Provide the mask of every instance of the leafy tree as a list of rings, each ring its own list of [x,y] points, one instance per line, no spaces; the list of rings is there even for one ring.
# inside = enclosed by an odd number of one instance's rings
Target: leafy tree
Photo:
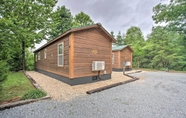
[[[138,68],[142,67],[143,61],[144,63],[144,58],[145,54],[146,54],[144,49],[143,48],[145,44],[145,42],[143,41],[136,41],[136,43],[135,44],[131,44],[133,45],[131,46],[134,52],[133,53],[133,63],[134,67]]]
[[[25,52],[26,58],[26,70],[30,70],[28,71],[33,70],[34,70],[34,54],[28,49],[26,49],[26,54]]]
[[[5,80],[7,77],[8,68],[7,65],[6,61],[2,60],[0,60],[0,91],[1,89],[1,82]]]
[[[127,30],[126,34],[126,38],[124,40],[125,44],[130,45],[133,50],[134,50],[133,57],[133,65],[138,68],[140,67],[143,60],[143,58],[145,54],[144,50],[143,49],[144,44],[145,44],[143,35],[140,29],[140,28],[133,26],[132,26]]]
[[[22,58],[20,54],[21,54],[21,48],[16,48],[16,50],[10,50],[8,56],[9,56],[6,60],[8,64],[10,72],[11,71],[18,71],[22,69],[20,65],[22,64],[21,58]]]
[[[6,81],[8,71],[9,69],[7,66],[7,65],[6,61],[2,60],[0,60],[0,93],[2,90],[2,84],[5,79]]]
[[[135,42],[140,41],[144,41],[144,39],[141,29],[135,26],[131,26],[127,31],[126,33],[126,37],[124,41],[125,41],[126,44],[131,45],[135,44]]]
[[[61,34],[65,32],[71,28],[72,28],[73,15],[72,17],[70,10],[65,8],[65,6],[61,6],[61,7],[58,6],[56,10],[57,11],[54,11],[51,15],[51,20],[50,18],[49,23],[50,21],[48,34],[49,36],[48,41],[53,39]]]
[[[21,70],[21,47],[22,46],[18,45],[19,44],[18,40],[11,41],[13,40],[10,38],[14,38],[12,36],[8,37],[8,35],[6,39],[6,35],[2,37],[0,37],[0,60],[2,60],[7,63],[6,66],[11,71],[17,71]]]
[[[154,15],[152,16],[153,20],[157,23],[159,23],[166,22],[164,23],[168,24],[169,28],[171,28],[171,30],[173,30],[178,31],[178,32],[183,34],[186,35],[186,20],[185,22],[186,16],[186,12],[185,14],[186,8],[186,1],[184,0],[170,0],[170,3],[168,4],[159,4],[153,8]]]
[[[85,12],[81,12],[77,14],[76,14],[73,20],[73,27],[78,27],[90,25],[94,24],[93,20],[91,20],[90,16],[84,13]]]
[[[124,45],[124,36],[125,38],[124,33],[122,36],[120,31],[119,30],[117,37],[116,35],[116,43],[115,44],[119,46],[122,45]]]
[[[22,69],[25,70],[25,48],[30,47],[34,47],[34,43],[39,43],[41,40],[45,38],[45,34],[46,30],[45,30],[47,22],[46,22],[49,17],[51,12],[57,1],[55,0],[13,0],[11,1],[7,0],[1,0],[0,3],[0,21],[2,21],[0,24],[3,27],[0,27],[0,31],[1,37],[0,35],[0,40],[4,40],[5,39],[16,44],[13,46],[18,46],[22,48],[17,48],[13,50],[21,50],[22,60]],[[14,48],[9,46],[9,48],[13,49]],[[7,35],[2,35],[5,33]]]
[[[186,20],[185,22],[186,16],[185,12],[186,10],[186,1],[184,0],[170,0],[170,3],[168,4],[159,4],[153,8],[154,15],[152,16],[153,20],[157,23],[166,23],[166,28],[171,31],[175,31],[179,33],[181,35],[178,42],[179,45],[177,46],[182,47],[182,48],[179,53],[181,53],[178,55],[183,55],[183,60],[181,61],[180,59],[180,62],[186,61],[186,54],[185,56],[186,48]],[[181,66],[183,70],[186,66]],[[183,62],[182,65],[185,65]]]
[[[149,64],[151,68],[154,68],[159,69],[168,67],[172,69],[174,69],[174,67],[172,67],[177,65],[175,64],[179,65],[177,64],[183,59],[183,56],[178,53],[180,52],[182,47],[180,47],[178,42],[180,37],[180,35],[179,34],[172,31],[169,31],[164,28],[165,27],[157,26],[157,27],[153,27],[152,32],[148,37],[147,44],[149,44],[144,47],[148,50],[149,55],[147,56],[151,57],[149,59],[151,60]],[[178,59],[179,61],[178,63]]]

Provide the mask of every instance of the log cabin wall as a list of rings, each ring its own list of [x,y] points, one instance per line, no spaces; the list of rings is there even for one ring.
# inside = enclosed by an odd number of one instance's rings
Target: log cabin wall
[[[128,68],[132,68],[132,53],[130,49],[128,48],[124,48],[124,49],[120,51],[120,68],[123,68],[123,64],[126,60],[127,61],[131,62],[131,66]]]
[[[94,72],[92,70],[92,61],[105,61],[105,66],[106,74],[111,74],[112,72],[112,43],[109,38],[110,37],[105,36],[101,31],[95,28],[90,29],[76,32],[74,34],[74,76],[75,78],[79,77],[92,76],[97,76],[98,74],[97,70],[96,72]],[[101,71],[101,74],[103,74],[103,71]]]
[[[114,51],[112,52],[114,56],[114,63],[112,63],[112,68],[120,68],[119,64],[120,66],[120,51]]]
[[[56,41],[44,48],[36,52],[37,55],[39,51],[40,53],[40,60],[35,61],[35,68],[41,70],[53,73],[59,75],[66,76],[64,77],[69,77],[69,35],[68,35],[64,37],[63,37]],[[58,44],[64,42],[64,65],[62,66],[58,66]],[[46,48],[46,60],[44,57],[44,51]],[[35,56],[36,58],[36,55]]]
[[[99,81],[100,79],[98,76],[98,72],[92,72],[92,62],[95,61],[104,61],[105,63],[105,70],[107,71],[101,71],[101,80],[104,80],[111,79],[112,67],[112,43],[115,42],[115,39],[111,37],[109,33],[99,24],[95,24],[95,25],[78,28],[72,29],[61,35],[57,37],[48,43],[44,45],[38,49],[34,51],[35,55],[34,54],[35,58],[37,57],[39,51],[40,53],[40,60],[36,61],[36,58],[35,61],[35,70],[41,73],[59,80],[69,84],[74,85]],[[58,44],[62,43],[63,41],[64,45],[64,65],[62,66],[58,66]],[[45,60],[44,56],[44,52],[46,48],[46,50],[47,56]]]

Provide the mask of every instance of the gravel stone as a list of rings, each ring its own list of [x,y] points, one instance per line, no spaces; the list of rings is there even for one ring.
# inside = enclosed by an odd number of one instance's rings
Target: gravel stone
[[[57,100],[45,100],[37,102],[0,111],[0,118],[61,118],[125,118],[123,117],[130,118],[186,118],[186,93],[185,95],[186,87],[186,74],[180,73],[155,72],[154,72],[144,72],[140,73],[131,74],[134,76],[142,78],[137,81],[112,88],[101,92],[85,96],[79,96],[73,99],[67,101]]]
[[[70,100],[78,96],[87,96],[86,91],[94,89],[108,85],[116,83],[125,81],[131,79],[130,77],[124,76],[122,72],[112,72],[112,79],[101,81],[96,82],[92,83],[83,84],[79,85],[71,86],[58,80],[42,74],[34,71],[27,71],[27,74],[31,76],[48,94],[55,100]]]

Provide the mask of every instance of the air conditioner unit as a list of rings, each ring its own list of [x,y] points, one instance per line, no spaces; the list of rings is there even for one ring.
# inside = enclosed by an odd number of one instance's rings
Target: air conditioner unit
[[[131,64],[131,62],[126,62],[126,66],[130,66]]]
[[[92,64],[92,71],[94,71],[105,70],[105,62],[103,61],[93,61]]]

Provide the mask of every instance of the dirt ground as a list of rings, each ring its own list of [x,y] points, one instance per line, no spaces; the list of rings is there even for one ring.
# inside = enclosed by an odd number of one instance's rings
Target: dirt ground
[[[27,71],[27,74],[31,76],[39,85],[39,86],[47,92],[52,98],[52,99],[59,100],[69,100],[74,98],[78,96],[81,96],[86,95],[86,91],[94,89],[108,85],[113,84],[119,82],[125,81],[131,79],[130,77],[124,76],[122,72],[112,72],[112,79],[108,80],[101,81],[92,83],[83,84],[79,85],[71,86],[58,80],[42,74],[34,71]]]

